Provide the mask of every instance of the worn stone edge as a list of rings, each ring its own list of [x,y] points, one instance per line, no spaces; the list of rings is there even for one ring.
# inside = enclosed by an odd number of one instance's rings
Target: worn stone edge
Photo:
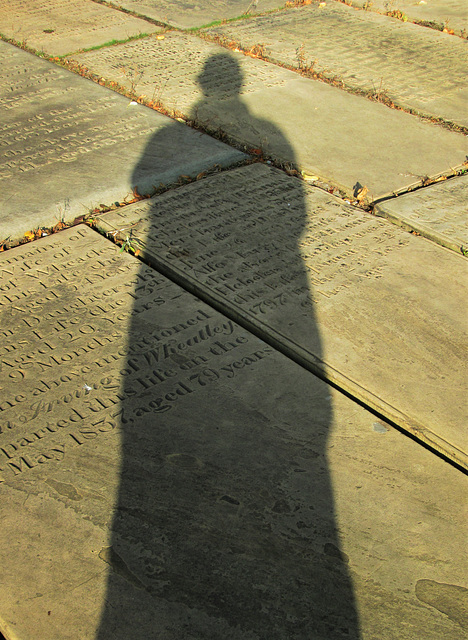
[[[447,236],[434,230],[422,223],[417,222],[390,212],[385,207],[385,203],[379,203],[374,210],[374,215],[385,219],[408,232],[415,232],[419,235],[443,247],[465,256],[467,249],[461,242],[458,242]]]

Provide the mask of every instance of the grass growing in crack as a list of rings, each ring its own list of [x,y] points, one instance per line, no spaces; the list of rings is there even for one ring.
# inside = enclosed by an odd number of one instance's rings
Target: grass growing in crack
[[[220,20],[216,20],[201,26],[196,27],[192,27],[182,30],[187,33],[197,33],[202,30],[216,27],[244,20],[247,20],[253,17],[257,17],[257,14],[250,14],[246,13],[239,16],[233,18],[229,18]]]
[[[13,45],[29,53],[31,53],[41,58],[50,59],[49,55],[44,52],[39,50],[32,47],[27,44],[27,39],[23,37],[23,40],[17,40],[6,35],[0,32],[0,39]]]
[[[66,223],[62,218],[56,224],[50,227],[42,226],[36,227],[24,233],[23,237],[11,240],[11,235],[0,241],[0,253],[16,247],[32,242],[41,238],[47,237],[65,229],[76,225],[75,221],[71,223]]]
[[[121,246],[120,253],[125,251],[137,257],[140,253],[143,245],[141,240],[134,236],[131,230],[130,235],[127,235]]]
[[[459,33],[455,34],[455,31],[448,26],[449,21],[447,19],[444,24],[435,21],[414,19],[411,18],[396,8],[394,0],[390,0],[385,3],[385,11],[379,11],[379,9],[375,8],[372,0],[363,3],[360,10],[369,11],[373,11],[379,14],[388,16],[405,22],[407,21],[417,25],[433,29],[438,31],[442,31],[451,35],[456,35],[464,39],[468,39],[468,34],[467,30],[463,28],[459,30]],[[349,6],[353,6],[353,0],[336,0],[340,3]]]
[[[394,107],[394,103],[388,95],[387,91],[383,87],[383,78],[381,78],[380,83],[377,90],[373,85],[373,89],[367,93],[367,97],[374,101],[382,103],[388,106]]]
[[[320,0],[292,0],[277,8],[261,11],[257,11],[254,13],[250,13],[250,10],[255,8],[255,4],[253,1],[244,13],[239,16],[232,18],[228,18],[214,21],[201,26],[182,29],[173,28],[176,30],[186,33],[194,33],[202,36],[201,31],[235,22],[272,15],[287,11],[293,9],[313,4],[317,4]],[[352,0],[337,0],[347,4],[352,5]]]
[[[247,56],[261,59],[274,65],[300,74],[306,77],[317,80],[341,89],[351,94],[361,96],[380,103],[390,108],[416,116],[423,121],[438,125],[449,130],[461,133],[468,134],[468,127],[449,121],[444,118],[422,113],[415,109],[399,105],[393,101],[382,87],[382,82],[379,89],[368,90],[346,84],[340,76],[331,73],[325,69],[319,71],[315,67],[317,60],[308,63],[302,45],[296,49],[297,66],[288,63],[270,59],[263,44],[253,46],[249,48],[243,46],[240,42],[216,33],[212,34],[201,32],[198,36],[209,42],[213,42],[229,50],[242,53]]]
[[[433,30],[442,31],[444,30],[444,26],[442,23],[438,23],[434,21],[422,20],[416,20],[415,19],[414,24],[425,27],[433,29]]]
[[[137,98],[136,87],[143,77],[145,71],[134,68],[129,68],[121,67],[120,70],[127,81],[130,85],[130,94],[133,98]]]
[[[307,62],[307,58],[304,52],[304,42],[296,50],[296,58],[299,70],[304,73],[315,73],[314,68],[317,63],[317,59],[313,60],[314,61]]]
[[[285,7],[286,8],[297,8],[310,5],[312,4],[312,0],[290,0],[286,2]]]
[[[102,44],[80,49],[79,50],[58,56],[59,59],[64,59],[69,56],[72,55],[94,51],[113,46],[127,43],[149,37],[151,34],[145,33],[141,33],[136,35],[127,37],[129,38],[118,40],[120,39],[113,39],[107,42]]]
[[[397,19],[401,21],[406,22],[408,21],[408,16],[399,10],[397,9],[395,10],[389,10],[383,15]]]

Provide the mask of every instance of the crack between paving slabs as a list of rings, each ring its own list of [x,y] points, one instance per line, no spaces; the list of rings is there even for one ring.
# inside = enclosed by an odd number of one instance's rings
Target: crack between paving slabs
[[[136,258],[149,266],[210,306],[247,330],[300,366],[319,378],[347,397],[399,431],[417,442],[462,472],[468,474],[468,457],[465,453],[444,440],[416,421],[410,418],[357,383],[310,353],[279,332],[270,329],[270,334],[246,315],[242,315],[227,306],[220,297],[208,292],[162,261],[155,258],[145,250],[144,243],[140,241],[141,250]],[[118,244],[116,229],[106,229],[101,219],[99,224],[90,225],[95,232]],[[311,355],[315,362],[311,362]]]

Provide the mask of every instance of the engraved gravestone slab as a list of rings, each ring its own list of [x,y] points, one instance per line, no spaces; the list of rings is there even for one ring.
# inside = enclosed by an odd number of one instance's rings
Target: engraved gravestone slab
[[[464,41],[441,32],[392,19],[375,13],[359,11],[334,1],[321,7],[317,3],[294,11],[285,11],[250,20],[224,24],[206,32],[239,43],[247,50],[261,43],[268,58],[274,62],[291,65],[297,68],[313,65],[313,69],[331,78],[339,77],[350,87],[361,89],[376,95],[383,94],[398,105],[464,125],[468,124],[465,70],[468,65],[467,47]],[[403,57],[406,65],[400,64]]]
[[[173,109],[202,124],[210,131],[223,131],[236,140],[285,162],[297,164],[308,173],[339,186],[350,195],[357,183],[368,187],[370,196],[375,198],[418,182],[424,177],[448,171],[464,162],[468,146],[465,136],[422,121],[406,113],[394,110],[320,82],[302,77],[296,73],[219,47],[187,34],[168,33],[163,40],[151,37],[139,42],[74,56],[75,60],[95,74],[118,82],[151,100],[160,101],[167,109]]]
[[[61,56],[85,48],[102,45],[115,40],[126,40],[130,37],[154,32],[159,30],[157,26],[94,2],[90,0],[1,0],[0,5],[0,21],[2,34],[35,49],[50,55]]]
[[[243,158],[242,154],[221,143],[141,105],[132,104],[124,97],[5,43],[0,43],[0,58],[2,69],[0,107],[1,116],[0,145],[0,186],[2,197],[2,209],[0,223],[0,239],[10,236],[17,237],[38,226],[54,226],[60,218],[69,221],[87,212],[102,203],[108,205],[128,197],[135,186],[142,195],[161,183],[174,183],[181,174],[194,175],[216,164],[224,166]],[[156,135],[159,144],[151,145]]]
[[[144,254],[166,272],[287,353],[351,393],[463,465],[467,466],[466,405],[459,400],[466,397],[468,379],[465,355],[467,343],[467,262],[464,258],[353,207],[319,189],[311,187],[274,169],[259,164],[219,175],[101,218],[102,228],[109,231],[121,230],[123,240],[129,232],[144,243]],[[313,327],[319,327],[320,345]]]
[[[0,255],[1,285],[0,517],[1,604],[0,627],[7,639],[36,640],[145,640],[149,638],[280,639],[339,638],[365,638],[457,640],[462,624],[466,559],[463,553],[463,475],[397,432],[216,311],[86,227],[80,226]]]
[[[468,174],[449,180],[438,183],[399,198],[379,203],[375,208],[375,213],[390,220],[403,227],[414,231],[444,246],[464,254],[468,246]]]
[[[202,0],[195,3],[184,0],[130,0],[120,0],[112,3],[134,12],[182,29],[202,26],[217,21],[239,17],[246,13],[256,14],[282,7],[286,3],[282,0]]]
[[[419,0],[393,0],[389,3],[388,0],[373,0],[371,5],[367,0],[353,0],[353,4],[358,7],[368,6],[370,10],[383,12],[390,11],[401,11],[410,21],[425,21],[429,23],[433,23],[437,28],[446,28],[449,30],[454,30],[457,36],[462,36],[466,38],[468,25],[466,4],[465,0],[426,0],[424,3]]]
[[[150,100],[160,100],[166,108],[196,116],[204,95],[211,100],[228,100],[233,96],[233,84],[236,80],[235,73],[237,69],[237,85],[234,89],[238,89],[240,97],[256,93],[265,88],[285,88],[293,76],[287,71],[261,61],[253,61],[242,56],[230,56],[220,46],[205,41],[194,35],[175,32],[164,33],[164,39],[148,38],[138,42],[137,48],[130,43],[97,52],[74,55],[75,60],[89,69],[126,87],[133,83],[137,94],[143,95]],[[203,88],[198,84],[203,74]],[[209,66],[204,72],[205,65]]]

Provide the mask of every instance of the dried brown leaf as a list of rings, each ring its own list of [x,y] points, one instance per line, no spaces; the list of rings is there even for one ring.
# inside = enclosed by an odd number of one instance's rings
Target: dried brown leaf
[[[368,190],[367,186],[363,186],[357,193],[356,196],[357,201],[361,204],[363,201],[369,190]]]

